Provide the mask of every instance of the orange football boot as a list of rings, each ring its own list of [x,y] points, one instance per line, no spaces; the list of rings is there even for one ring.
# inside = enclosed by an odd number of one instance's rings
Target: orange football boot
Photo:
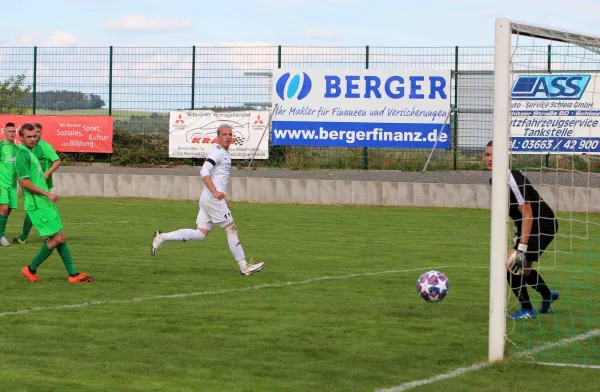
[[[28,266],[24,266],[21,271],[24,276],[31,282],[37,282],[39,281],[37,273],[31,273],[29,270]]]
[[[83,272],[84,273],[79,273],[75,276],[69,276],[68,278],[68,282],[71,283],[88,283],[92,282],[96,279],[92,277]]]

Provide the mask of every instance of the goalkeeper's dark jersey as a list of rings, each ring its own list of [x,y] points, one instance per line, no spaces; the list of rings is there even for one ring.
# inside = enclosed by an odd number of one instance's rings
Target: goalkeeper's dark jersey
[[[520,236],[521,233],[522,215],[518,207],[528,202],[531,206],[533,217],[532,234],[539,233],[555,233],[557,229],[557,224],[554,212],[548,204],[543,199],[522,172],[513,169],[509,173],[510,196],[509,217],[513,220],[515,227],[515,232]]]

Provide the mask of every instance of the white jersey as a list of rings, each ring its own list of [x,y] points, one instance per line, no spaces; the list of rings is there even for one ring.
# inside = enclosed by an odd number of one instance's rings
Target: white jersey
[[[231,160],[230,153],[218,144],[208,153],[206,161],[211,163],[213,167],[210,172],[210,175],[217,190],[225,193],[227,189],[231,168]],[[202,193],[201,197],[205,198],[207,197],[216,200],[208,188],[205,187]]]

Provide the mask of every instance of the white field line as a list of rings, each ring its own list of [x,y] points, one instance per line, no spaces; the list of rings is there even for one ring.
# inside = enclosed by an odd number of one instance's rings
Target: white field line
[[[64,226],[100,226],[116,224],[138,224],[143,223],[149,225],[150,230],[160,229],[160,226],[169,224],[176,225],[180,225],[180,228],[195,228],[195,221],[188,221],[184,222],[178,221],[157,221],[135,220],[124,220],[122,221],[92,222],[64,222]],[[241,223],[237,226],[243,230],[244,227],[270,229],[323,230],[352,231],[370,231],[369,227],[364,228],[346,227],[334,227],[318,225],[311,226],[295,225],[261,225]],[[413,233],[430,233],[430,231],[418,230],[404,230],[404,232]],[[452,233],[461,234],[460,232],[452,231]],[[471,233],[467,234],[471,236],[475,234]],[[481,236],[488,236],[490,235],[483,234]]]
[[[560,367],[573,367],[577,368],[596,369],[600,369],[600,365],[592,365],[578,364],[562,363],[542,362],[535,362],[535,364],[542,365]]]
[[[490,366],[494,363],[488,362],[480,362],[467,367],[458,368],[448,372],[430,378],[407,382],[397,386],[386,389],[381,389],[375,391],[377,392],[402,392],[424,385],[428,385],[440,381],[457,377],[463,374],[479,370]],[[516,358],[521,358],[533,355],[553,348],[566,346],[572,343],[588,339],[593,337],[600,336],[600,329],[595,329],[583,334],[568,338],[565,338],[553,343],[546,344],[526,351],[519,352],[512,357]]]
[[[104,301],[96,301],[74,304],[67,304],[43,307],[38,307],[2,312],[0,313],[0,317],[15,316],[37,312],[61,310],[81,308],[92,306],[97,306],[117,304],[123,304],[143,302],[152,300],[169,299],[176,299],[203,296],[225,294],[271,288],[279,288],[283,287],[309,284],[322,281],[347,279],[357,277],[364,277],[388,274],[406,273],[410,272],[425,271],[432,269],[439,269],[448,267],[446,266],[436,266],[436,267],[399,270],[391,270],[367,273],[354,274],[334,276],[324,276],[312,278],[301,281],[290,281],[281,283],[265,284],[233,289],[215,290],[196,292],[171,294],[132,298],[131,299]]]

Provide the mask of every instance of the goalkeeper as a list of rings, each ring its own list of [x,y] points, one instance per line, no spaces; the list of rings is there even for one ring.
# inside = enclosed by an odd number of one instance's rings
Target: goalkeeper
[[[507,264],[507,279],[513,292],[521,304],[521,308],[510,316],[514,319],[526,319],[538,317],[532,306],[526,284],[535,289],[543,298],[539,313],[548,313],[551,303],[559,299],[559,292],[550,290],[538,271],[531,268],[533,263],[537,261],[547,247],[552,241],[558,231],[558,222],[552,209],[542,198],[526,177],[519,170],[509,170],[510,197],[509,216],[513,221],[515,229],[514,246],[509,253]],[[492,140],[486,146],[484,158],[488,170],[492,170]]]

